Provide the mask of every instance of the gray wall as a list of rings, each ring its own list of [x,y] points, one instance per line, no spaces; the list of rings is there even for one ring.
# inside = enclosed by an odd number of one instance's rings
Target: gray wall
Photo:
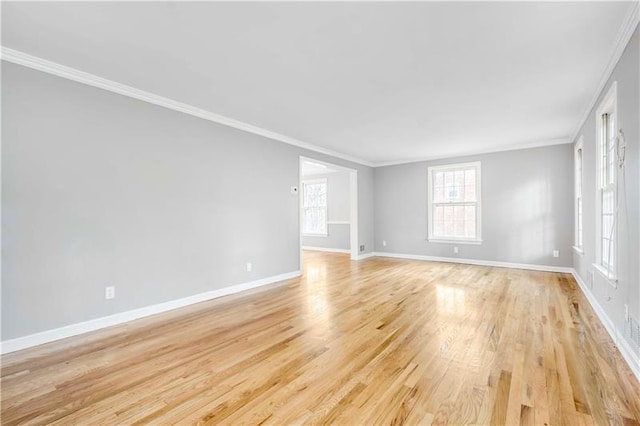
[[[327,178],[327,204],[328,222],[335,221],[350,221],[350,176],[348,172],[342,171],[330,173],[314,175],[302,178],[301,180]],[[326,237],[322,236],[309,236],[303,235],[302,240],[303,246],[327,248],[347,250],[350,249],[350,224],[336,224],[328,223],[328,234]]]
[[[299,269],[299,214],[297,197],[290,194],[290,186],[298,184],[299,155],[358,169],[359,239],[369,252],[373,246],[373,169],[302,149],[2,61],[2,261],[2,339],[5,340]],[[116,285],[116,299],[104,300],[104,286]],[[253,262],[253,272],[245,271],[245,262]]]
[[[578,135],[584,138],[584,171],[583,178],[584,192],[584,255],[574,254],[573,259],[575,268],[585,283],[589,283],[589,272],[593,270],[592,264],[596,261],[596,163],[596,133],[595,112],[602,98],[607,92],[613,82],[617,80],[618,90],[618,122],[625,134],[627,144],[625,185],[619,185],[620,210],[618,251],[619,255],[617,290],[608,284],[599,273],[595,271],[592,293],[611,319],[618,330],[627,338],[629,328],[624,326],[624,304],[628,304],[631,315],[640,320],[640,272],[637,267],[640,263],[640,235],[638,219],[640,215],[640,150],[638,140],[640,136],[640,87],[639,33],[637,28],[599,98]]]
[[[449,257],[568,267],[572,265],[573,207],[572,163],[573,151],[572,145],[567,144],[547,147],[503,152],[375,168],[375,223],[376,251],[403,254]],[[481,161],[482,173],[482,245],[431,243],[427,241],[427,167],[433,165]],[[552,255],[555,249],[560,250],[560,257],[555,259]],[[459,254],[453,254],[453,246],[459,247]],[[382,246],[383,239],[387,241],[387,247]]]

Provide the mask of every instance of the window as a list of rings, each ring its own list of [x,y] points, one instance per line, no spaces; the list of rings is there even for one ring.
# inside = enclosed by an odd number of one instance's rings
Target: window
[[[457,242],[477,244],[481,244],[481,207],[480,203],[481,193],[481,171],[480,162],[430,167],[428,169],[428,240],[435,242]]]
[[[617,256],[616,249],[616,236],[617,226],[616,222],[617,192],[617,172],[616,149],[617,123],[617,85],[614,83],[599,107],[596,114],[597,162],[596,176],[597,192],[596,197],[597,239],[596,243],[597,253],[595,266],[605,277],[609,279],[611,284],[615,286],[616,260]]]
[[[302,182],[303,196],[302,214],[303,234],[312,235],[318,235],[327,236],[327,179],[321,179],[309,180]]]
[[[574,155],[575,169],[575,176],[574,180],[575,184],[575,207],[574,205],[575,215],[574,219],[575,225],[575,234],[574,249],[581,254],[583,253],[583,157],[584,153],[583,144],[583,138],[581,137],[575,147]]]

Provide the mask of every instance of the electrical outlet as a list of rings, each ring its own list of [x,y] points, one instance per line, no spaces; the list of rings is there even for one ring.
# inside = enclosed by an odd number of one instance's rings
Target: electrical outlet
[[[252,270],[252,264],[251,262],[247,262],[246,265],[246,270],[247,272],[251,272]]]
[[[108,286],[106,287],[105,288],[105,299],[111,299],[115,298],[115,287],[113,286]]]
[[[629,308],[627,304],[625,304],[624,307],[624,314],[625,322],[629,322]]]
[[[386,247],[387,243],[386,240],[383,240],[382,242],[382,246],[385,247]]]
[[[554,250],[553,252],[553,256],[554,258],[558,258],[559,256],[559,250]]]
[[[589,270],[589,284],[591,289],[593,290],[593,288],[595,280],[595,273],[592,269],[590,272]]]
[[[453,250],[454,254],[458,254],[459,252],[459,248],[457,247],[453,247]]]
[[[359,246],[360,252],[364,252],[365,248],[365,245],[361,245]]]

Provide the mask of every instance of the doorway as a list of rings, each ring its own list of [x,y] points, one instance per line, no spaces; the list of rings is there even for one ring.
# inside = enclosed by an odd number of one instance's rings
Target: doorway
[[[300,155],[299,166],[299,184],[300,262],[302,269],[302,250],[306,249],[342,253],[349,253],[351,260],[357,260],[358,252],[357,170]]]

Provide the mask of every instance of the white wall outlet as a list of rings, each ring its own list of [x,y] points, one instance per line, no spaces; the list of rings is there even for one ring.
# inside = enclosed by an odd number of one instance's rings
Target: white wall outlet
[[[459,252],[459,248],[457,247],[453,247],[453,250],[454,254],[458,254]]]
[[[624,314],[625,322],[629,322],[629,308],[627,304],[625,304],[624,307]]]
[[[105,299],[111,299],[115,298],[115,287],[113,286],[108,286],[106,287],[105,288]]]
[[[386,247],[387,243],[386,240],[383,240],[382,242],[382,246],[385,247]]]
[[[553,256],[554,258],[558,258],[559,256],[559,250],[554,250],[553,252]]]
[[[593,290],[593,288],[595,280],[595,273],[592,269],[590,272],[589,270],[589,284],[591,289]]]
[[[247,262],[246,265],[246,270],[247,272],[251,272],[252,270],[252,264],[251,262]]]

